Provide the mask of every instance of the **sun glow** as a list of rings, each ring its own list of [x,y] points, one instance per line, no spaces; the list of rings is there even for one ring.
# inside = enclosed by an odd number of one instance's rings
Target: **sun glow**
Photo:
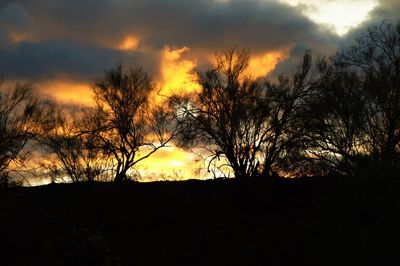
[[[161,149],[155,153],[148,159],[141,162],[138,167],[141,171],[142,177],[142,181],[150,181],[168,179],[168,180],[173,179],[179,180],[190,179],[197,177],[194,173],[196,167],[200,167],[196,161],[196,155],[192,153],[175,146],[171,143],[168,147]]]
[[[351,1],[339,0],[323,0],[319,1],[311,0],[282,0],[280,1],[301,9],[304,14],[317,23],[332,26],[339,35],[345,35],[348,31],[357,26],[367,18],[369,12],[379,4],[379,0],[355,0]]]

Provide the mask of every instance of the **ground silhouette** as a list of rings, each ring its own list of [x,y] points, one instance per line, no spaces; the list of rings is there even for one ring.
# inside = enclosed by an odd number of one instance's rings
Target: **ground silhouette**
[[[225,180],[149,183],[92,183],[61,184],[38,187],[8,189],[0,194],[0,265],[6,265],[316,265],[398,265],[398,246],[400,214],[400,179],[374,179],[339,177],[323,177],[285,180]]]

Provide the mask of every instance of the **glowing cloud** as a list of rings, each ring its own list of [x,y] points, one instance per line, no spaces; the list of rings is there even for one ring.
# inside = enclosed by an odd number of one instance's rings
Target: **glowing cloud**
[[[118,49],[120,50],[127,51],[131,51],[135,50],[139,47],[140,41],[139,39],[133,36],[128,36],[118,45]]]
[[[249,64],[246,75],[247,74],[252,76],[256,78],[265,76],[273,70],[274,70],[276,66],[281,60],[285,59],[289,56],[288,55],[287,51],[277,51],[273,52],[267,52],[262,54],[256,55],[252,55]]]
[[[26,41],[35,41],[35,37],[34,39],[33,36],[28,35],[30,34],[19,32],[11,32],[10,35],[11,41],[15,44],[17,44]]]
[[[40,91],[45,94],[49,95],[53,97],[57,100],[64,103],[71,103],[87,105],[93,105],[93,93],[90,84],[81,83],[72,81],[56,80],[52,80],[50,81],[45,81],[38,84]]]
[[[199,87],[196,83],[192,72],[196,66],[196,62],[186,59],[182,59],[182,55],[190,49],[186,47],[176,49],[167,46],[162,50],[162,55],[160,69],[161,67],[162,84],[163,84],[161,92],[162,95],[169,95],[173,93],[178,93],[181,91],[189,92],[197,90]]]
[[[323,1],[307,0],[282,0],[280,1],[293,6],[298,6],[304,14],[317,23],[329,25],[333,26],[339,35],[344,35],[352,28],[356,27],[367,18],[368,13],[372,10],[379,4],[379,0],[355,0],[351,1],[339,0],[327,0]]]

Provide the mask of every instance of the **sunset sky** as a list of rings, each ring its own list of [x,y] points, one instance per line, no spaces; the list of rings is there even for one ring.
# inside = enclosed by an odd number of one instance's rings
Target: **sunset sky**
[[[195,68],[203,68],[209,64],[213,54],[220,49],[235,46],[247,48],[253,53],[249,72],[254,76],[274,76],[290,70],[307,49],[327,55],[334,53],[338,48],[350,45],[360,31],[385,19],[398,23],[400,11],[400,3],[395,0],[209,0],[36,0],[0,0],[0,73],[5,73],[8,81],[27,80],[32,81],[39,92],[49,95],[64,103],[81,105],[92,105],[91,87],[94,79],[119,62],[129,66],[142,66],[157,82],[165,95],[175,91],[197,89],[190,74]],[[195,156],[173,146],[160,152],[142,166],[149,173],[162,171],[168,175],[174,170],[184,177],[192,177]]]

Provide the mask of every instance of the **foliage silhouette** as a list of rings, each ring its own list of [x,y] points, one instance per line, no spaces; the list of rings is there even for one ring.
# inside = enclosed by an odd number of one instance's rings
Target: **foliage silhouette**
[[[360,36],[352,47],[341,51],[331,58],[315,57],[308,50],[293,73],[282,75],[272,82],[266,78],[253,78],[248,68],[251,57],[249,51],[235,48],[227,49],[216,54],[214,64],[204,71],[196,71],[195,76],[200,89],[185,95],[174,95],[169,98],[169,106],[153,104],[157,86],[141,68],[124,69],[120,63],[97,79],[93,88],[95,107],[86,109],[79,113],[69,113],[61,108],[56,110],[55,104],[48,100],[38,99],[29,83],[18,83],[14,89],[0,94],[0,169],[1,183],[8,185],[10,173],[20,174],[16,169],[21,166],[29,155],[29,141],[38,139],[47,153],[45,163],[50,175],[68,176],[71,181],[112,180],[122,182],[140,175],[137,169],[138,164],[175,139],[182,148],[204,148],[209,156],[206,160],[207,170],[217,176],[244,178],[253,177],[324,175],[336,174],[345,175],[358,175],[379,173],[400,176],[400,22],[396,27],[384,20],[379,26],[373,27]]]
[[[51,126],[51,115],[53,111],[52,104],[44,100],[40,100],[34,93],[30,83],[17,83],[15,87],[4,92],[0,93],[0,185],[6,187],[13,180],[10,176],[11,172],[19,177],[23,176],[19,170],[31,153],[27,148],[29,141],[36,139]],[[4,83],[4,78],[0,76],[0,86]]]
[[[400,23],[395,26],[384,20],[380,25],[370,28],[358,38],[355,44],[349,49],[345,50],[340,53],[340,57],[341,63],[345,64],[354,69],[358,74],[362,81],[362,94],[365,100],[365,105],[364,110],[366,122],[365,130],[366,148],[370,156],[368,163],[377,169],[391,169],[395,173],[399,173],[400,146]]]
[[[119,63],[116,67],[104,73],[103,77],[96,80],[94,89],[96,108],[92,114],[85,121],[87,128],[84,133],[89,134],[97,141],[102,143],[101,147],[105,155],[109,156],[115,165],[113,168],[115,182],[122,182],[127,180],[135,173],[130,173],[139,162],[149,157],[158,150],[166,146],[175,136],[176,130],[171,127],[171,115],[162,108],[155,108],[149,105],[149,100],[156,87],[150,77],[140,68],[134,68],[124,71],[123,66]]]
[[[339,174],[355,174],[358,167],[358,163],[365,153],[364,146],[364,126],[365,121],[363,109],[365,105],[365,101],[362,95],[361,81],[357,74],[345,65],[337,62],[335,58],[319,58],[314,64],[314,76],[311,88],[308,95],[305,98],[302,106],[297,113],[298,125],[304,132],[301,137],[301,142],[303,146],[301,147],[303,168],[299,169],[305,174],[314,175],[320,175],[336,173]]]
[[[373,170],[379,173],[383,168],[387,174],[399,175],[400,142],[400,23],[396,28],[384,20],[381,25],[370,29],[358,38],[354,46],[340,52],[332,58],[321,57],[313,60],[310,52],[306,52],[301,63],[292,75],[281,75],[276,82],[265,82],[245,75],[250,57],[249,52],[244,50],[229,49],[217,54],[214,65],[207,71],[197,73],[197,80],[202,90],[186,97],[176,96],[171,99],[178,107],[178,120],[184,126],[180,141],[183,146],[194,146],[202,144],[211,155],[208,166],[224,157],[235,177],[270,176],[276,173],[295,176],[336,174],[355,175]]]
[[[304,137],[307,133],[302,122],[298,115],[303,110],[306,103],[306,99],[310,97],[315,84],[317,74],[313,66],[313,61],[311,52],[307,50],[293,74],[289,75],[281,75],[276,82],[266,82],[266,89],[270,96],[269,105],[270,112],[269,113],[270,118],[268,119],[269,127],[266,133],[271,136],[265,144],[264,151],[265,157],[264,166],[262,174],[264,176],[268,175],[268,170],[273,169],[282,175],[297,176],[304,175],[306,169],[304,167],[304,152],[307,148],[304,141]]]
[[[247,76],[246,71],[249,63],[250,55],[248,51],[231,48],[223,51],[216,55],[216,64],[206,71],[197,73],[197,81],[201,87],[201,91],[185,96],[175,96],[170,99],[177,107],[178,121],[183,125],[180,140],[182,146],[195,146],[201,143],[211,154],[209,161],[209,168],[213,162],[224,158],[235,177],[271,176],[282,169],[281,165],[287,152],[287,148],[294,142],[295,132],[289,130],[289,126],[293,119],[300,99],[308,89],[309,54],[305,55],[303,63],[293,80],[281,77],[277,85]]]
[[[299,129],[298,140],[294,144],[295,149],[287,151],[289,165],[293,166],[292,173],[296,172],[305,175],[324,175],[333,174],[356,175],[374,175],[379,174],[399,176],[400,108],[400,23],[396,28],[384,20],[381,25],[371,28],[357,39],[355,45],[340,52],[332,58],[320,58],[311,64],[310,89],[302,100],[301,108],[296,111],[296,118],[293,127]]]
[[[109,161],[107,157],[103,155],[101,148],[101,142],[92,135],[83,133],[86,128],[84,124],[84,118],[91,111],[83,109],[80,113],[73,109],[70,113],[63,112],[62,108],[58,108],[53,118],[55,127],[44,135],[41,141],[45,151],[49,153],[49,159],[43,165],[49,174],[53,182],[63,179],[59,177],[68,176],[68,180],[73,182],[90,181],[102,181],[110,179],[107,174]]]

